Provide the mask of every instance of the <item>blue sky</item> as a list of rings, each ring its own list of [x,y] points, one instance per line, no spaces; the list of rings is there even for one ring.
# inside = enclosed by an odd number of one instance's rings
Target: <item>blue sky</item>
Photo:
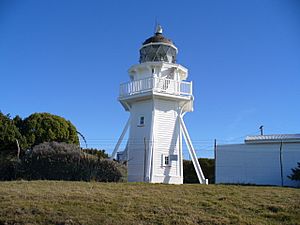
[[[132,65],[138,63],[139,52],[142,42],[153,34],[155,19],[163,26],[165,36],[173,40],[179,49],[178,62],[189,69],[189,81],[193,81],[195,101],[194,112],[185,116],[186,124],[199,156],[212,156],[212,145],[215,138],[222,144],[241,142],[247,134],[259,134],[259,126],[264,125],[266,134],[283,133],[300,133],[300,1],[292,0],[210,1],[112,1],[57,1],[31,1],[0,0],[0,110],[13,116],[18,115],[24,118],[35,112],[49,112],[71,120],[78,130],[86,136],[89,147],[105,148],[109,153],[113,148],[129,116],[117,101],[119,84],[129,80],[127,70]]]

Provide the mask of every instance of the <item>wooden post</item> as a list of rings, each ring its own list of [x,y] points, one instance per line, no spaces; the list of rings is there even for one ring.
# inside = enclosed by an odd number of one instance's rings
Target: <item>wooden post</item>
[[[146,159],[147,155],[147,150],[146,137],[144,137],[144,183],[146,180],[146,167],[147,157]]]
[[[123,139],[127,131],[130,124],[130,116],[122,132],[121,136],[120,136],[118,141],[116,145],[110,158],[110,160],[113,160],[116,154]]]
[[[188,146],[189,153],[191,157],[196,173],[200,183],[203,184],[208,184],[208,180],[206,179],[205,178],[202,170],[200,165],[196,154],[193,146],[189,135],[187,131],[186,127],[182,118],[182,116],[180,116],[180,123],[183,133],[184,138],[186,142],[187,148]]]

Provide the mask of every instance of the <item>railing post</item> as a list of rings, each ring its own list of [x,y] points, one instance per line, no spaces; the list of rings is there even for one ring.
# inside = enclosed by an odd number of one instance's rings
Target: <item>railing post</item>
[[[176,94],[176,85],[177,81],[174,80],[172,81],[173,83],[172,87],[173,85],[173,94],[177,95]]]

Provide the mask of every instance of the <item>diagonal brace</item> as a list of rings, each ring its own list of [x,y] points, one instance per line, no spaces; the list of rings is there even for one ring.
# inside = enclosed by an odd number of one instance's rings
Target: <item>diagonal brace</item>
[[[114,159],[116,154],[118,151],[120,145],[128,129],[130,124],[130,118],[131,120],[130,116],[122,132],[121,136],[120,136],[116,145],[110,158],[110,160],[113,160]]]
[[[208,184],[208,180],[206,179],[205,178],[200,165],[197,157],[193,146],[191,140],[184,122],[182,116],[179,116],[179,119],[182,131],[183,131],[185,141],[187,145],[195,170],[200,183],[201,184]]]

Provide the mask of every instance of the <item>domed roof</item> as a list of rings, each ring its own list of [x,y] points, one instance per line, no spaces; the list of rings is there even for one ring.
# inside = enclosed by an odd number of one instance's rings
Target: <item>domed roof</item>
[[[162,34],[156,33],[155,34],[155,35],[147,39],[143,42],[143,46],[144,45],[151,43],[156,43],[161,42],[169,44],[174,45],[172,41],[169,39],[165,38]]]
[[[162,28],[159,24],[156,29],[155,35],[147,39],[143,42],[143,46],[144,45],[151,43],[158,43],[160,42],[169,44],[174,45],[174,42],[173,44],[172,40],[165,38],[162,34]]]

